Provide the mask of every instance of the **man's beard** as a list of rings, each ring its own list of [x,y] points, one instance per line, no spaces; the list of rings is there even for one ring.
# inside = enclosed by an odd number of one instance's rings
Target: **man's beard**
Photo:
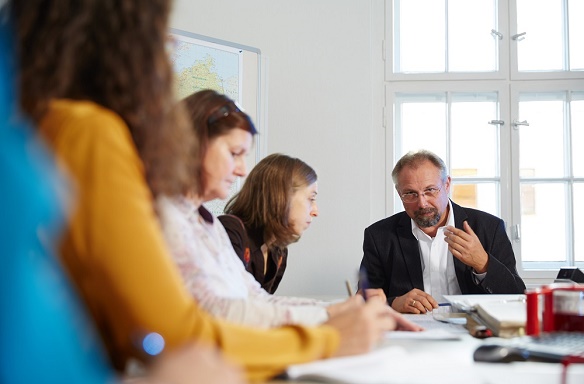
[[[435,208],[424,208],[414,211],[414,222],[421,228],[426,228],[431,227],[439,223],[441,216],[440,212]],[[424,215],[428,213],[433,213],[433,215],[429,217]]]

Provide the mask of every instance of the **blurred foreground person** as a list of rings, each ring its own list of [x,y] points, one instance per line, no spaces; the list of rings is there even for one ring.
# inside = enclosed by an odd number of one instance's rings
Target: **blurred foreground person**
[[[108,363],[98,338],[54,256],[54,241],[59,236],[65,210],[63,194],[66,188],[63,180],[56,171],[50,154],[34,135],[28,124],[17,113],[17,102],[13,86],[14,72],[9,27],[4,24],[0,26],[0,123],[0,179],[2,183],[0,198],[3,203],[0,218],[0,262],[2,266],[2,277],[0,281],[0,308],[1,314],[0,334],[0,383],[27,383],[44,382],[51,383],[80,382],[92,384],[113,382],[115,377]]]
[[[9,47],[9,35],[4,24],[0,29],[0,56],[8,59],[0,61],[0,167],[0,177],[4,182],[0,192],[0,198],[5,202],[0,219],[0,254],[4,272],[0,281],[0,306],[2,313],[0,332],[0,383],[73,383],[102,384],[118,382],[118,378],[107,360],[100,340],[55,256],[56,240],[60,235],[66,209],[65,198],[69,186],[56,170],[53,157],[18,113],[12,85],[13,69],[9,70],[11,51]],[[218,351],[207,346],[190,344],[153,359],[153,365],[138,381],[144,384],[169,383],[179,384],[220,383],[240,384],[244,382],[242,372],[225,361]]]

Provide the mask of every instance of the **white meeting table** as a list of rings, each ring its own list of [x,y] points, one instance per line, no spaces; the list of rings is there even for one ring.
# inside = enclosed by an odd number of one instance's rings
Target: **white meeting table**
[[[355,367],[351,368],[351,360],[334,359],[317,362],[329,365],[319,366],[317,371],[336,372],[319,379],[309,378],[305,379],[275,380],[269,382],[270,384],[301,383],[319,383],[323,382],[365,384],[418,383],[502,384],[506,383],[519,384],[584,384],[584,364],[573,364],[568,366],[566,381],[562,383],[562,363],[515,362],[509,363],[494,363],[474,362],[473,357],[474,350],[484,343],[495,342],[497,338],[476,339],[465,331],[456,333],[455,339],[448,340],[444,338],[430,339],[412,339],[404,335],[395,335],[387,337],[371,355],[371,360],[363,364],[363,357],[356,358]],[[414,321],[421,320],[420,325],[428,324],[428,315],[407,315]],[[460,325],[456,325],[460,328],[466,330]],[[301,364],[300,368],[307,367]]]

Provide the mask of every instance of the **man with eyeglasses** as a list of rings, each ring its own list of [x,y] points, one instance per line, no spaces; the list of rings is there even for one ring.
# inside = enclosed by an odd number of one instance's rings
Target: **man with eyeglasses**
[[[379,221],[364,230],[362,269],[366,271],[370,288],[382,288],[389,303],[398,312],[419,314],[438,308],[438,303],[444,301],[443,295],[472,294],[517,294],[525,292],[525,284],[517,273],[515,256],[503,222],[500,218],[478,210],[459,206],[449,199],[451,180],[443,160],[428,150],[407,153],[397,163],[392,172],[392,178],[403,204],[405,211]]]

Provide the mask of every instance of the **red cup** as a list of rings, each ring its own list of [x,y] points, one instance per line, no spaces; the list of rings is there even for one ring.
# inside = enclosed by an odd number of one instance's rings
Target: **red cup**
[[[575,284],[557,283],[544,286],[539,288],[526,290],[526,308],[527,313],[526,326],[526,335],[538,336],[541,332],[570,331],[584,332],[584,286]],[[543,301],[543,309],[540,311],[540,300]]]
[[[565,289],[553,291],[553,296],[554,330],[557,331],[580,332],[584,332],[584,287],[580,287],[579,289],[563,290]]]

